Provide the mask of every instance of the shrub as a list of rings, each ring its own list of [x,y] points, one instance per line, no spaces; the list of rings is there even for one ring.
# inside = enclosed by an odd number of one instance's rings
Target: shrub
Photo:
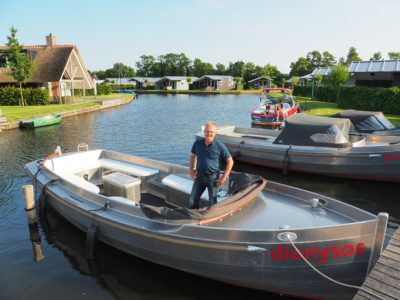
[[[107,95],[111,94],[111,86],[107,85],[103,85],[99,84],[101,85],[97,85],[97,95]]]
[[[315,87],[315,98],[319,101],[329,102],[336,103],[337,95],[337,89],[335,86],[331,86],[325,85],[323,86],[321,86]],[[345,87],[341,87],[342,90],[346,88]]]
[[[340,97],[338,101],[338,107],[346,109],[352,109],[372,111],[381,111],[387,114],[400,114],[400,90],[398,87],[386,88],[364,87],[347,87],[342,90]]]
[[[296,96],[311,97],[312,90],[312,86],[303,86],[295,85],[294,88],[293,95]]]
[[[23,95],[28,105],[48,105],[49,101],[48,91],[40,88],[24,88],[23,91]],[[8,105],[12,106],[15,105],[19,105],[20,93],[19,89],[15,87],[5,87],[0,89],[0,105]]]

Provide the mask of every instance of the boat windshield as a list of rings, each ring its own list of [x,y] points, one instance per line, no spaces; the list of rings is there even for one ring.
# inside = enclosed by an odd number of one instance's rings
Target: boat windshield
[[[269,104],[269,105],[273,105],[277,103],[278,103],[279,100],[278,99],[273,97],[269,95],[265,96],[260,99],[260,104],[263,106]]]
[[[377,131],[389,129],[393,129],[396,127],[388,120],[387,120],[383,114],[376,114],[370,116],[366,119],[360,122],[356,126],[358,130],[363,131]]]
[[[283,95],[283,96],[279,98],[279,100],[283,100],[284,103],[288,103],[288,104],[292,105],[294,101],[293,98],[288,95],[284,94],[286,95]]]
[[[323,133],[316,133],[310,136],[310,137],[315,143],[322,144],[343,144],[350,143],[349,138],[349,126],[347,126],[343,123],[344,124],[336,124],[330,127]]]

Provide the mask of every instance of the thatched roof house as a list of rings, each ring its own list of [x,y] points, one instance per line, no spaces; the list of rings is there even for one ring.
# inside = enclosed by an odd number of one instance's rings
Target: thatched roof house
[[[95,89],[95,82],[85,66],[76,46],[74,45],[62,45],[56,44],[56,38],[50,34],[46,39],[46,45],[35,45],[23,46],[23,50],[27,53],[34,64],[34,74],[27,80],[26,85],[33,87],[43,87],[49,90],[49,95],[54,98],[74,96],[73,89]],[[16,82],[7,69],[5,60],[1,53],[9,47],[5,46],[0,46],[0,86],[4,86]]]

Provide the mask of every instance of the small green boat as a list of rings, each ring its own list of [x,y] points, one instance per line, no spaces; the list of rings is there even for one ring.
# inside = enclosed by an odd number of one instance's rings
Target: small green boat
[[[52,125],[57,124],[61,121],[62,116],[54,114],[40,117],[36,117],[28,119],[22,120],[20,122],[20,126],[23,127],[30,128],[34,128]]]

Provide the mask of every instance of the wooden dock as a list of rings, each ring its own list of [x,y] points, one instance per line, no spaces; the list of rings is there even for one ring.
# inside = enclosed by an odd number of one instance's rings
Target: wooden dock
[[[396,300],[400,299],[400,227],[394,233],[388,245],[381,255],[374,267],[363,284],[363,288],[383,298],[383,299]],[[361,290],[360,289],[353,299],[356,300],[364,300],[368,299],[373,300],[380,299]]]

